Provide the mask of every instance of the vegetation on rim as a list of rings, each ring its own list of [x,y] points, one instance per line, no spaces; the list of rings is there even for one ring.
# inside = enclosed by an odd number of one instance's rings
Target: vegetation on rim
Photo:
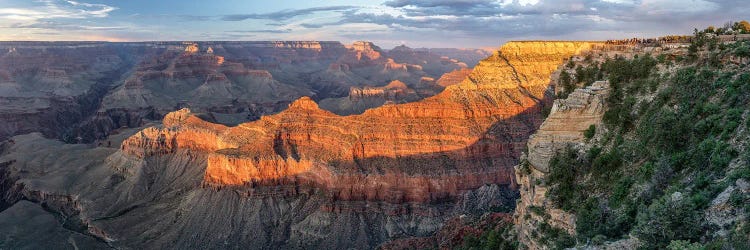
[[[660,56],[655,58],[647,54],[628,59],[621,57],[610,58],[600,65],[576,68],[576,79],[585,84],[593,80],[606,79],[610,84],[610,94],[606,101],[607,107],[603,120],[605,127],[599,135],[593,126],[583,133],[590,144],[586,152],[581,152],[571,147],[561,151],[552,159],[546,184],[550,186],[548,196],[557,207],[576,214],[577,239],[580,244],[600,242],[634,236],[640,240],[644,249],[742,249],[750,244],[750,222],[747,216],[741,221],[732,224],[726,237],[720,237],[715,234],[719,229],[707,222],[704,215],[716,197],[739,179],[750,180],[749,117],[746,110],[750,109],[750,70],[747,65],[750,54],[750,40],[721,45],[710,28],[703,31],[696,31],[687,55],[670,58]],[[730,205],[740,214],[750,214],[750,197],[736,190],[730,198]]]

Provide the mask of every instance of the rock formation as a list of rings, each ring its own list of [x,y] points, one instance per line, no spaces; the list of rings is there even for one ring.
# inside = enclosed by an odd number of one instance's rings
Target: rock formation
[[[192,43],[190,43],[185,47],[184,52],[190,54],[194,53],[199,52],[199,48],[198,44]]]
[[[546,196],[548,187],[539,183],[544,181],[549,170],[549,163],[552,157],[560,150],[573,143],[581,143],[584,139],[583,132],[591,125],[599,126],[605,110],[604,105],[608,90],[607,82],[596,82],[591,86],[584,88],[577,89],[566,99],[556,99],[549,115],[536,133],[530,136],[528,143],[528,153],[525,164],[516,166],[516,178],[521,197],[517,204],[514,217],[519,242],[531,249],[544,249],[532,236],[544,219],[542,215],[528,211],[533,207],[542,208],[550,217],[549,224],[557,228],[561,228],[572,234],[575,234],[575,222],[574,215],[550,206],[551,202]]]
[[[414,94],[414,91],[408,88],[405,83],[395,80],[385,86],[381,87],[352,87],[348,97],[351,99],[358,99],[372,97],[379,97],[384,98],[388,100],[393,100],[400,96],[404,96],[410,94]]]
[[[436,82],[439,86],[445,87],[453,85],[460,83],[463,79],[467,77],[471,74],[472,70],[467,68],[463,68],[465,69],[460,69],[449,72],[440,77]]]

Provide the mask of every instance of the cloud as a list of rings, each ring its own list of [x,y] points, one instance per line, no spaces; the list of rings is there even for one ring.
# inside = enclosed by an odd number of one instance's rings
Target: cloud
[[[256,30],[233,30],[227,31],[225,32],[236,33],[271,33],[276,34],[287,33],[291,33],[292,31],[292,29],[258,29]]]
[[[16,23],[10,25],[4,28],[25,29],[34,29],[57,30],[64,30],[68,31],[73,30],[102,31],[107,30],[123,30],[128,29],[128,27],[120,26],[107,26],[87,25],[64,23],[52,21],[40,21],[34,23],[28,24]]]
[[[64,2],[66,2],[74,7],[78,7],[77,9],[80,14],[93,16],[94,17],[108,17],[109,13],[117,9],[117,8],[103,4],[93,4],[68,0]],[[48,1],[48,3],[52,3],[54,1]]]
[[[0,7],[0,39],[9,40],[56,40],[60,39],[71,40],[120,40],[116,36],[131,32],[135,26],[131,24],[112,22],[109,18],[112,12],[119,8],[105,4],[99,4],[70,0],[30,0],[14,7]],[[138,30],[145,30],[140,26]]]
[[[214,20],[215,17],[214,16],[194,15],[179,15],[177,16],[180,20],[185,21],[209,21]],[[167,15],[164,15],[164,17],[168,18],[171,16]]]
[[[319,1],[311,8],[289,9],[263,13],[241,13],[234,15],[222,15],[217,12],[196,13],[164,12],[122,15],[112,15],[117,8],[108,4],[88,3],[94,0],[15,0],[26,1],[13,7],[0,7],[0,29],[5,37],[18,37],[27,34],[63,31],[67,37],[77,38],[86,35],[116,36],[123,39],[173,40],[188,39],[246,40],[255,39],[296,39],[357,40],[366,39],[396,44],[406,41],[411,44],[466,47],[496,45],[508,40],[523,39],[600,39],[653,36],[690,33],[693,28],[721,24],[732,19],[740,20],[750,14],[750,3],[746,0],[387,0],[356,6],[332,5],[326,1]],[[232,4],[217,4],[217,8],[223,6],[229,8]]]
[[[708,25],[718,25],[731,19],[742,19],[750,9],[750,2],[741,0],[552,0],[391,0],[378,5],[363,6],[338,10],[335,18],[308,20],[290,25],[280,20],[274,26],[291,28],[293,33],[318,31],[333,35],[336,39],[371,39],[391,42],[409,40],[421,44],[429,44],[464,41],[471,44],[461,46],[487,46],[515,39],[601,39],[654,36],[691,33],[693,27],[704,27]],[[386,28],[361,30],[341,29],[352,24],[370,24]],[[275,16],[270,13],[255,17]]]
[[[449,31],[454,36],[474,37],[478,39],[490,38],[505,39],[529,37],[549,37],[587,31],[594,32],[630,32],[642,34],[667,27],[669,31],[695,24],[694,20],[722,20],[725,13],[721,10],[728,10],[725,2],[717,0],[639,0],[635,1],[619,0],[546,0],[530,1],[508,0],[503,1],[487,0],[390,0],[382,5],[387,10],[362,8],[348,10],[337,22],[308,23],[301,26],[307,28],[320,28],[351,23],[370,23],[388,26],[392,31],[417,32],[421,31],[428,35],[432,32],[442,34]],[[734,5],[748,7],[748,3],[735,0]]]
[[[261,19],[281,21],[291,19],[295,17],[313,14],[319,12],[342,11],[356,9],[359,7],[353,6],[325,6],[323,7],[317,7],[302,9],[284,10],[275,12],[259,14],[246,14],[226,15],[221,17],[221,20],[228,21],[242,21],[250,19]]]
[[[0,19],[6,19],[24,21],[30,21],[44,19],[54,19],[52,18],[67,19],[100,18],[105,17],[118,8],[102,4],[93,4],[74,1],[46,0],[40,0],[35,2],[38,5],[31,8],[0,8]]]

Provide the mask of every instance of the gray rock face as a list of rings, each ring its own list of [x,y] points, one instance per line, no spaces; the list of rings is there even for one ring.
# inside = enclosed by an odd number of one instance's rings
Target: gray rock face
[[[725,237],[729,235],[730,231],[729,231],[736,222],[743,221],[748,216],[742,207],[736,207],[730,204],[730,197],[733,192],[738,192],[744,195],[750,194],[750,184],[744,179],[738,179],[734,185],[730,185],[712,200],[709,208],[705,210],[704,217],[707,223],[720,229],[715,232],[715,237]]]
[[[59,218],[47,211],[37,204],[27,201],[20,201],[11,207],[1,212],[0,213],[0,249],[105,249],[110,247],[104,242],[90,236],[85,235],[69,229],[64,225],[60,224]]]

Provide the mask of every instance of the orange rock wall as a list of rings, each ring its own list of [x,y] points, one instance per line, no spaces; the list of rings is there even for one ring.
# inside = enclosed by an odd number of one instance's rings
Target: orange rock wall
[[[456,70],[449,72],[445,74],[438,79],[436,83],[441,86],[444,87],[461,83],[463,80],[471,74],[472,70],[467,68]]]
[[[339,199],[429,202],[454,197],[462,191],[490,183],[514,184],[512,167],[516,164],[527,138],[541,123],[541,106],[551,104],[547,96],[551,73],[566,59],[591,47],[595,43],[579,42],[510,42],[490,57],[479,63],[467,79],[458,84],[449,86],[440,94],[414,103],[387,105],[367,111],[361,115],[339,116],[319,108],[312,99],[304,97],[291,104],[288,109],[276,115],[264,116],[260,120],[231,127],[204,122],[184,109],[166,116],[163,128],[149,128],[123,142],[123,150],[132,155],[146,157],[184,149],[207,153],[208,159],[204,183],[211,186],[271,185],[290,182],[323,187]]]

